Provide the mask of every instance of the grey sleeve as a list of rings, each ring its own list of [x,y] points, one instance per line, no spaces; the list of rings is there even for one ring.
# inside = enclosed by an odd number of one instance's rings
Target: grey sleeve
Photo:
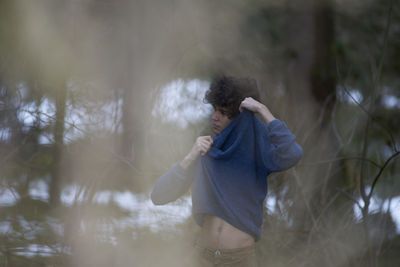
[[[194,179],[189,170],[190,166],[188,169],[184,169],[179,162],[173,165],[170,170],[158,178],[155,184],[151,193],[151,198],[152,202],[156,205],[163,205],[168,203],[174,201],[187,192],[192,183]]]
[[[267,154],[268,158],[265,160],[267,168],[272,172],[276,172],[286,170],[292,167],[297,164],[302,157],[303,153],[301,146],[296,142],[296,138],[294,134],[290,131],[285,123],[277,119],[276,119],[267,124],[266,138],[271,142],[271,146]]]

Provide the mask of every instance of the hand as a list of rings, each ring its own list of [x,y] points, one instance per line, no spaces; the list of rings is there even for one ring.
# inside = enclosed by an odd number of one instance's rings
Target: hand
[[[213,143],[213,140],[211,136],[201,136],[196,139],[196,140],[189,155],[190,155],[195,159],[200,154],[203,156],[208,152],[211,147]]]
[[[185,158],[181,161],[181,165],[183,168],[187,168],[193,160],[194,161],[200,155],[204,156],[210,149],[213,143],[213,140],[211,136],[201,136],[196,139],[196,140],[191,150]]]
[[[239,107],[240,112],[242,112],[244,108],[255,113],[259,113],[264,121],[264,122],[268,124],[270,122],[275,119],[275,118],[266,106],[254,99],[250,97],[246,97],[241,103]]]
[[[261,103],[257,101],[251,97],[246,97],[241,103],[239,107],[240,112],[242,112],[244,108],[256,113],[260,113],[260,112],[264,105]]]

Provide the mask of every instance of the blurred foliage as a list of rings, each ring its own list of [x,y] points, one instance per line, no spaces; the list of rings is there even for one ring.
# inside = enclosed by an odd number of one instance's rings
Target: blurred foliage
[[[170,228],[159,219],[159,229],[140,223],[142,208],[128,209],[112,197],[117,193],[129,192],[138,198],[136,203],[144,203],[156,178],[187,153],[197,135],[211,133],[206,119],[182,128],[151,113],[163,87],[172,80],[200,78],[208,80],[214,75],[222,72],[255,77],[259,80],[263,98],[270,108],[288,123],[305,151],[305,157],[297,167],[287,172],[270,176],[270,196],[275,199],[273,207],[266,205],[263,237],[257,245],[259,266],[399,266],[400,237],[391,212],[400,212],[398,207],[387,208],[400,194],[399,174],[400,110],[400,5],[395,1],[325,1],[335,28],[328,41],[322,43],[322,52],[327,51],[326,68],[312,70],[298,80],[290,78],[290,72],[303,57],[312,61],[313,53],[296,50],[291,37],[296,34],[307,42],[304,32],[317,38],[316,25],[294,20],[298,13],[319,12],[314,5],[297,6],[279,1],[180,1],[170,0],[156,4],[143,1],[39,1],[32,3],[5,0],[0,2],[0,266],[129,266],[190,266],[192,243],[199,229],[190,218]],[[366,208],[367,214],[356,215],[357,206],[366,207],[361,198],[361,179],[368,192],[381,169],[371,200],[378,204]],[[50,195],[60,199],[62,204],[54,206],[49,203]],[[312,92],[311,86],[316,80],[324,92]],[[290,98],[299,101],[304,94],[311,102],[304,103],[290,102]],[[308,81],[305,91],[301,91],[301,79]],[[112,196],[99,201],[100,193],[108,193]],[[56,179],[60,187],[59,193],[51,185]],[[57,122],[64,121],[64,129],[56,129]],[[66,108],[64,116],[58,112],[63,104]],[[56,134],[63,137],[56,147]],[[350,97],[358,93],[359,103]],[[368,147],[364,160],[361,152]],[[313,105],[319,108],[301,109]],[[57,98],[64,89],[66,94]],[[323,153],[313,155],[317,149]]]

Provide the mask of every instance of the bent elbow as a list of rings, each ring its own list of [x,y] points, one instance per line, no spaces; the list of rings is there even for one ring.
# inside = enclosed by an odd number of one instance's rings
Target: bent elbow
[[[153,204],[157,206],[166,204],[168,202],[163,201],[163,200],[159,195],[158,193],[157,195],[157,190],[155,189],[153,189],[150,195],[150,198]]]
[[[151,197],[152,203],[156,206],[160,206],[165,204],[167,204],[159,200],[152,198]]]
[[[290,150],[286,153],[282,153],[279,157],[275,157],[273,161],[274,162],[273,166],[275,166],[269,171],[274,172],[285,171],[295,166],[301,159],[303,155],[303,151],[301,146],[296,143],[294,143]]]
[[[296,142],[291,153],[291,161],[290,159],[288,166],[287,165],[285,169],[288,169],[295,166],[301,159],[303,155],[303,150],[301,146],[298,144]]]

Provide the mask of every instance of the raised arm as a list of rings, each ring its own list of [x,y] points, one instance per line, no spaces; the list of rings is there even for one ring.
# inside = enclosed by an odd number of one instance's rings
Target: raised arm
[[[240,107],[239,108],[240,112],[242,112],[243,108],[247,109],[253,112],[253,113],[257,113],[260,114],[263,120],[266,124],[268,124],[272,121],[276,119],[275,118],[268,108],[263,104],[257,101],[251,97],[246,97],[241,103]]]
[[[296,138],[287,127],[285,123],[277,119],[275,119],[266,126],[267,130],[263,134],[263,138],[267,140],[263,156],[263,160],[264,164],[270,172],[277,172],[286,170],[296,165],[301,158],[303,153],[300,145],[296,142]]]
[[[303,152],[301,147],[295,140],[296,138],[288,128],[285,123],[275,118],[266,106],[250,97],[243,100],[239,108],[241,112],[245,108],[255,113],[260,114],[266,126],[264,131],[262,131],[262,137],[265,145],[262,148],[264,153],[261,154],[263,165],[271,172],[275,172],[282,171],[294,166],[301,159]]]

